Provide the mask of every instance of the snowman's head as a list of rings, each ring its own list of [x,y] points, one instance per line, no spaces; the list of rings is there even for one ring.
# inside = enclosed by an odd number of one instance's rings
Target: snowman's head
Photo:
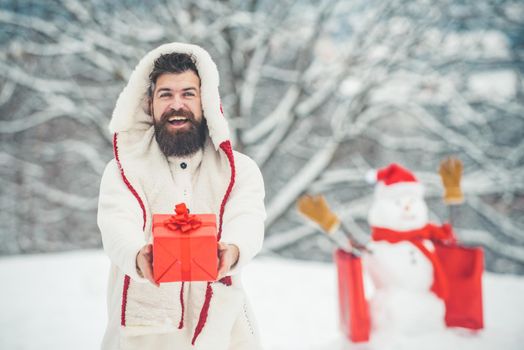
[[[397,231],[407,231],[421,228],[427,224],[428,220],[428,209],[424,199],[424,188],[408,170],[396,164],[391,165],[378,171],[377,176],[378,182],[375,189],[374,201],[368,215],[368,221],[371,226],[387,228]]]

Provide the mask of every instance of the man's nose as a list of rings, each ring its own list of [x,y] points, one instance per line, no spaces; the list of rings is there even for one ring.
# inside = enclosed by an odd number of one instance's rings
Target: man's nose
[[[176,97],[174,97],[169,107],[174,110],[178,110],[184,107],[184,103],[182,102],[180,98]]]

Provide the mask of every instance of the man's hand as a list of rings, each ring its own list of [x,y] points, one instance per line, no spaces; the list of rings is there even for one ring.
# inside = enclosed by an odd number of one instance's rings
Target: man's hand
[[[147,244],[137,253],[136,260],[136,265],[138,274],[145,278],[155,286],[159,287],[159,284],[154,281],[153,274],[153,268],[152,264],[153,260],[152,244]]]
[[[237,246],[232,244],[226,244],[218,241],[218,260],[219,258],[218,267],[218,275],[217,280],[222,279],[231,269],[238,262],[239,256],[239,250]]]

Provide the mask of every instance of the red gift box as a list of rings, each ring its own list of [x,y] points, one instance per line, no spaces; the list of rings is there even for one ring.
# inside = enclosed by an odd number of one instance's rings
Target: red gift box
[[[370,334],[370,318],[368,302],[365,297],[361,258],[339,249],[335,251],[334,257],[337,268],[339,305],[340,327],[347,338],[353,342],[364,342],[369,340]]]
[[[218,271],[216,215],[212,214],[206,214],[190,215],[185,204],[178,204],[175,210],[177,214],[153,214],[153,271],[154,279],[157,283],[164,282],[197,281],[216,281]]]

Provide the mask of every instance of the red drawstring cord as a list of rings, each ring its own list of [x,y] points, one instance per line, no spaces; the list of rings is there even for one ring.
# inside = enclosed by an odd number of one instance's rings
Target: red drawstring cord
[[[113,148],[115,159],[117,163],[120,173],[125,184],[137,200],[140,207],[142,211],[143,217],[143,230],[145,230],[146,220],[146,212],[144,204],[142,200],[125,175],[119,156],[118,152],[117,137],[117,133],[114,133],[113,140]],[[121,318],[121,325],[124,326],[126,325],[126,315],[127,295],[129,287],[131,280],[129,275],[125,275],[122,295]]]
[[[233,188],[235,181],[236,173],[233,152],[230,141],[228,140],[219,145],[226,155],[230,164],[231,172],[230,181],[226,193],[223,198],[220,209],[219,224],[219,230],[217,236],[217,241],[220,241],[221,237],[223,217],[226,203]],[[192,345],[194,345],[197,338],[203,329],[207,320],[208,313],[213,291],[210,283],[208,282],[206,290],[205,299],[195,331],[192,341]],[[227,276],[219,281],[228,286],[232,284],[231,277]]]
[[[185,310],[184,301],[184,286],[185,282],[182,282],[180,293],[181,314],[181,317],[179,323],[178,329],[182,329],[184,325],[184,314]]]

